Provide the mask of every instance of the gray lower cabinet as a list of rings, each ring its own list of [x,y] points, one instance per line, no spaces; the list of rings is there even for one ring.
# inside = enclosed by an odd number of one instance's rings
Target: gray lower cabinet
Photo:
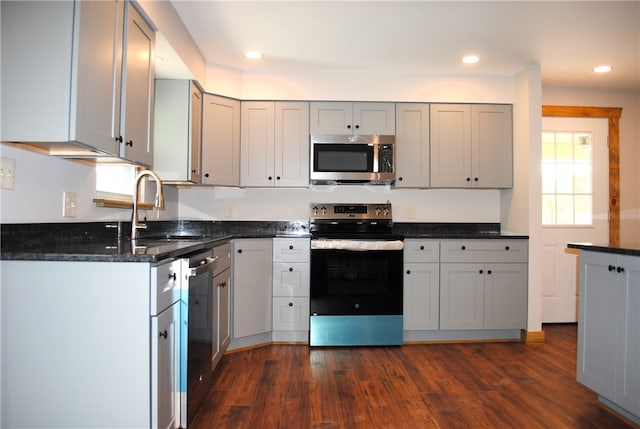
[[[2,410],[2,427],[99,427],[122,428],[177,427],[179,396],[177,378],[179,374],[178,359],[179,334],[177,312],[181,266],[179,261],[169,261],[163,264],[120,262],[18,261],[1,261],[1,272]]]
[[[254,344],[262,340],[269,341],[272,327],[272,238],[266,239],[238,239],[232,241],[233,313],[233,337],[230,348],[242,347],[246,344]],[[264,334],[264,338],[256,337]]]
[[[640,257],[583,251],[580,256],[580,274],[577,375],[578,381],[593,390],[620,411],[631,413],[631,418],[640,424]]]
[[[527,240],[442,240],[440,250],[440,329],[526,329],[527,318],[528,244]]]
[[[275,237],[273,241],[273,314],[272,335],[274,341],[308,341],[309,329],[310,285],[310,238],[303,238]]]
[[[212,307],[213,311],[212,324],[212,371],[216,367],[230,343],[231,337],[230,332],[231,298],[231,242],[214,247],[213,252],[215,264],[213,275],[213,289],[212,293],[213,303]]]
[[[404,273],[403,284],[404,288],[403,307],[403,327],[404,331],[421,330],[439,330],[440,306],[439,241],[432,240],[406,239],[404,251]]]

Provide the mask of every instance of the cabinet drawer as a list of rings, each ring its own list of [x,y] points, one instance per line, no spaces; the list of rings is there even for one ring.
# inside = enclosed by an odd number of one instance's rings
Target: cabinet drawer
[[[421,263],[438,262],[440,257],[439,253],[440,243],[438,240],[408,239],[405,239],[404,244],[404,262],[417,263]]]
[[[273,262],[310,262],[310,238],[273,238]]]
[[[479,239],[477,240],[443,240],[440,244],[440,262],[447,262],[462,263],[469,262],[506,262],[504,263],[528,262],[528,240],[507,240]]]
[[[273,296],[291,297],[296,296],[309,296],[310,292],[310,263],[303,263],[280,262],[273,264]]]
[[[214,277],[227,269],[229,269],[231,264],[231,243],[229,242],[222,245],[214,247],[213,251],[214,263]]]
[[[273,303],[273,331],[302,331],[309,330],[309,298],[274,298]]]
[[[151,268],[151,285],[150,289],[151,297],[151,307],[150,309],[151,315],[157,315],[172,304],[176,302],[180,299],[180,286],[182,279],[182,260],[177,260],[157,266]]]

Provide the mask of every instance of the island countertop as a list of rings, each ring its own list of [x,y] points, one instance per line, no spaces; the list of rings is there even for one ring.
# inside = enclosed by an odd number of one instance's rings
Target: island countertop
[[[623,242],[618,245],[614,245],[598,243],[568,243],[567,247],[570,248],[597,252],[636,256],[640,256],[640,242]]]

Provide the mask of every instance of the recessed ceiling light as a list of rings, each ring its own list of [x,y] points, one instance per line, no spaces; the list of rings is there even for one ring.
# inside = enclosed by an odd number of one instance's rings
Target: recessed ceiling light
[[[601,65],[594,68],[593,71],[597,73],[607,73],[611,71],[612,69],[612,67],[608,65]]]
[[[260,52],[256,51],[247,51],[244,55],[247,59],[256,60],[257,60],[262,58],[262,54]]]
[[[469,55],[464,57],[463,56],[462,62],[466,64],[474,64],[478,62],[480,60],[478,56],[473,55]]]

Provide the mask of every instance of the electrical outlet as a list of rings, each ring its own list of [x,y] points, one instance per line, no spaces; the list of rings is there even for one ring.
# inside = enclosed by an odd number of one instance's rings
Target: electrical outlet
[[[63,217],[76,217],[77,195],[75,192],[68,192],[66,190],[63,194]]]
[[[225,217],[228,218],[233,218],[234,216],[234,206],[230,204],[226,204],[225,207]]]
[[[16,164],[15,159],[2,157],[0,159],[0,189],[14,189],[15,183],[15,168]]]
[[[408,219],[415,219],[416,215],[416,206],[414,205],[411,205],[407,206],[406,214]]]

